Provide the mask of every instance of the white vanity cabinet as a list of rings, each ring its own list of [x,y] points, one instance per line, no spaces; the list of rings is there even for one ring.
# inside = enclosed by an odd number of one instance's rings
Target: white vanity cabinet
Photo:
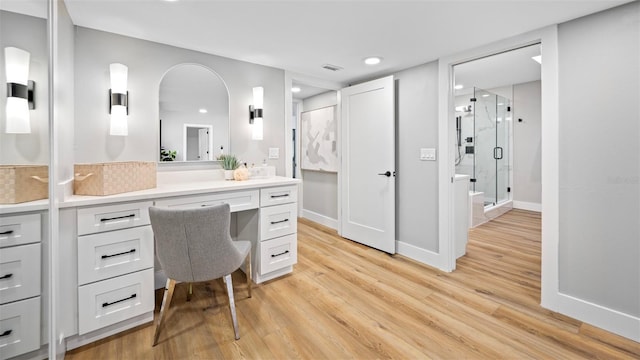
[[[154,247],[153,236],[149,220],[148,209],[153,202],[146,201],[82,208],[77,209],[77,243],[78,257],[77,261],[78,279],[78,334],[82,335],[152,311],[155,305],[153,283]]]
[[[5,359],[40,349],[41,343],[41,266],[42,232],[41,219],[42,213],[34,213],[0,216],[0,358]]]

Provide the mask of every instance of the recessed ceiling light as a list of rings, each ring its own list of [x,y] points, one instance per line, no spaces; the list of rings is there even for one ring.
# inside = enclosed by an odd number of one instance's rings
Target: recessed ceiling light
[[[533,56],[532,59],[538,63],[541,64],[542,60],[541,59],[541,55],[536,55],[538,56]]]
[[[292,87],[291,90],[293,93],[297,93],[301,91],[301,88],[299,87]]]
[[[382,60],[382,58],[380,57],[369,57],[364,59],[364,63],[368,65],[375,65],[379,64]]]
[[[464,85],[460,84],[456,85],[454,87],[455,90],[459,90],[464,88]]]
[[[199,112],[204,114],[205,113],[209,112],[207,110],[207,109],[202,108],[198,110],[200,111]]]

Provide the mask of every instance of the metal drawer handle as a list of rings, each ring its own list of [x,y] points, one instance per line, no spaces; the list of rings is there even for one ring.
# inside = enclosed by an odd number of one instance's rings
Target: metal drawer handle
[[[112,257],[124,255],[134,253],[136,252],[136,249],[131,249],[131,250],[123,252],[110,255],[102,255],[101,257],[102,259],[106,259]]]
[[[136,298],[137,295],[135,293],[130,296],[130,297],[118,300],[110,303],[108,302],[103,303],[102,306],[102,307],[106,307],[122,302],[135,298]]]
[[[271,256],[272,258],[287,254],[288,252],[289,254],[289,250],[287,250],[283,252],[278,254],[272,254]]]
[[[273,199],[274,198],[288,197],[290,195],[288,194],[283,194],[279,195],[273,195],[269,196]]]
[[[1,335],[0,333],[0,337],[4,337],[10,335],[12,332],[11,328],[10,330],[8,330],[4,331]]]
[[[0,235],[8,235],[13,233],[14,232],[13,230],[9,230],[7,231],[1,232]]]
[[[10,273],[5,275],[1,277],[0,276],[0,280],[8,279],[12,277],[13,275],[14,274]]]
[[[128,215],[122,216],[110,218],[104,218],[100,219],[100,222],[106,222],[108,221],[122,219],[135,217],[135,214],[130,214]]]
[[[271,224],[272,225],[280,223],[288,222],[289,220],[290,219],[285,219],[283,220],[277,221],[273,222],[275,221],[270,222]]]

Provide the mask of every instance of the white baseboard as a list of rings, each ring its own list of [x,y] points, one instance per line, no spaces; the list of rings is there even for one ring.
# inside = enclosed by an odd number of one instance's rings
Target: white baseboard
[[[531,211],[540,212],[542,211],[542,207],[540,203],[533,203],[529,202],[517,201],[513,200],[513,208]]]
[[[152,322],[154,318],[154,312],[152,311],[123,321],[113,325],[85,334],[72,336],[66,339],[66,350],[71,350],[107,337],[132,328],[147,323]]]
[[[640,343],[640,318],[636,317],[599,305],[561,293],[557,293],[552,300],[553,304],[542,304],[542,306],[552,310],[608,331]]]
[[[444,263],[442,255],[401,241],[396,241],[396,253],[417,261],[444,271],[446,271],[442,264]]]
[[[338,220],[326,216],[309,210],[303,209],[302,212],[302,217],[320,224],[331,228],[337,231],[338,227]]]

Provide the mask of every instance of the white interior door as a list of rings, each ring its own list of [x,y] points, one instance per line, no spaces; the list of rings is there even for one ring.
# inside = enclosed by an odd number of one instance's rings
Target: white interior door
[[[198,129],[199,145],[199,150],[198,148],[199,154],[198,159],[201,160],[209,160],[209,130],[207,129]]]
[[[341,194],[341,236],[389,253],[395,253],[395,100],[393,75],[384,78],[341,89],[341,135],[340,139],[342,159],[340,176]]]

